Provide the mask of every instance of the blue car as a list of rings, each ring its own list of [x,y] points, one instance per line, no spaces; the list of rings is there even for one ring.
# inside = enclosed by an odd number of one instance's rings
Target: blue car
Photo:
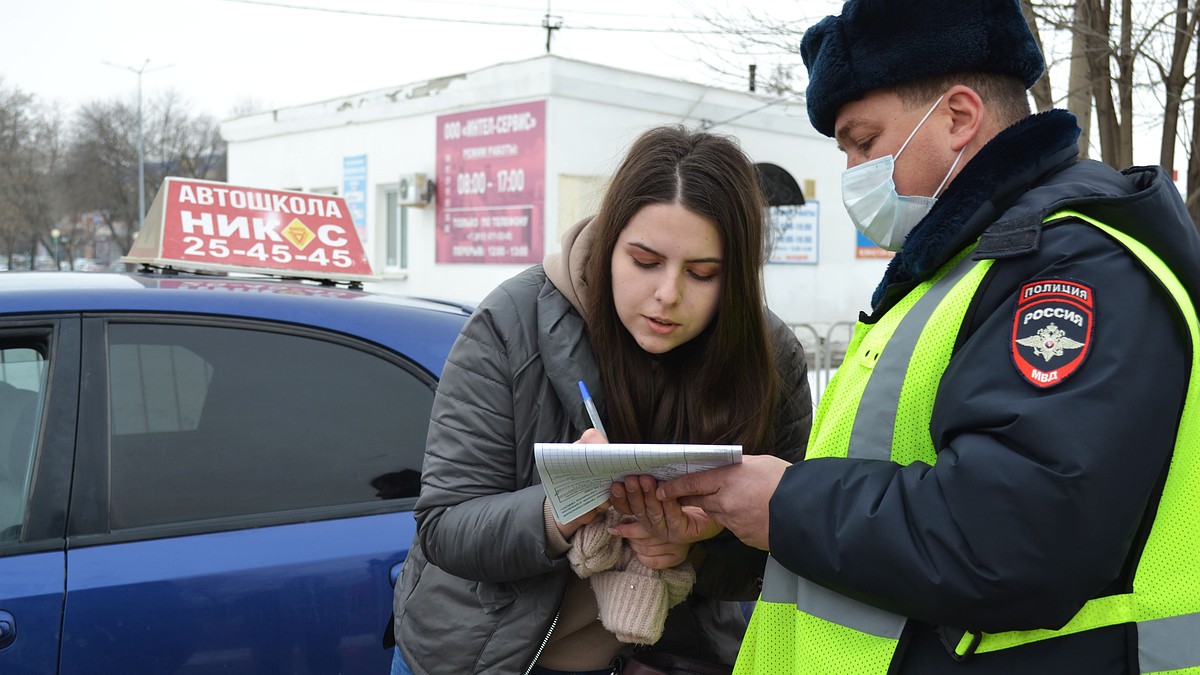
[[[459,305],[372,294],[331,285],[154,272],[129,273],[0,273],[0,674],[275,674],[387,673],[392,652],[383,645],[391,610],[392,584],[415,532],[413,513],[434,389],[446,356],[470,311]]]

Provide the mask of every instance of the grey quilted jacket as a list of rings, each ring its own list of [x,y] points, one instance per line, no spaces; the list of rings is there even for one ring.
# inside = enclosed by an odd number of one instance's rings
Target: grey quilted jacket
[[[549,279],[541,266],[532,267],[503,283],[478,306],[450,352],[435,398],[416,516],[419,533],[398,581],[394,600],[396,641],[414,674],[525,673],[554,621],[571,571],[566,557],[548,558],[543,527],[544,490],[539,483],[532,451],[535,442],[572,442],[589,426],[576,382],[585,379],[603,416],[604,394],[581,316]],[[727,534],[702,543],[707,552],[690,598],[670,611],[660,648],[733,662],[745,627],[738,601],[755,599],[766,554],[743,545]],[[812,412],[804,352],[790,330],[772,315],[779,366],[786,384],[777,427],[776,454],[794,462],[803,458]]]

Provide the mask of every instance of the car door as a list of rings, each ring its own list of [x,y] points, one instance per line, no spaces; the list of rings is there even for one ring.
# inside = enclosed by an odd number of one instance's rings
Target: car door
[[[392,352],[344,336],[250,321],[137,316],[85,318],[83,329],[83,367],[90,375],[83,388],[77,465],[71,512],[61,673],[205,673],[303,674],[386,672],[391,656],[381,643],[391,610],[390,571],[403,561],[415,530],[412,518],[435,379]]]
[[[79,322],[75,317],[42,317],[31,319],[0,317],[0,673],[17,675],[57,673],[64,592],[65,564],[65,528],[78,392]]]

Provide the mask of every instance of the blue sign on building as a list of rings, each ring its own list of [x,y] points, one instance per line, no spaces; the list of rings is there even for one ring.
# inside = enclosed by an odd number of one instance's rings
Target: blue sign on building
[[[367,155],[345,156],[343,162],[343,188],[342,193],[360,238],[365,243],[367,238],[366,221]]]

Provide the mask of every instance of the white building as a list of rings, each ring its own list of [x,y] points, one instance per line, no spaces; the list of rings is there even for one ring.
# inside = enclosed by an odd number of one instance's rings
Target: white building
[[[725,90],[546,55],[542,57],[226,121],[220,130],[228,143],[228,180],[235,185],[341,194],[347,201],[380,282],[367,285],[374,290],[476,302],[500,282],[559,247],[560,234],[581,217],[594,211],[605,182],[634,138],[648,126],[675,123],[735,136],[754,161],[782,166],[803,190],[807,205],[771,209],[780,236],[765,275],[770,307],[788,323],[810,325],[797,332],[808,345],[835,331],[834,341],[846,340],[846,327],[833,325],[854,320],[866,306],[886,264],[878,249],[862,244],[841,205],[840,176],[845,160],[832,141],[814,132],[801,104],[751,93]]]

